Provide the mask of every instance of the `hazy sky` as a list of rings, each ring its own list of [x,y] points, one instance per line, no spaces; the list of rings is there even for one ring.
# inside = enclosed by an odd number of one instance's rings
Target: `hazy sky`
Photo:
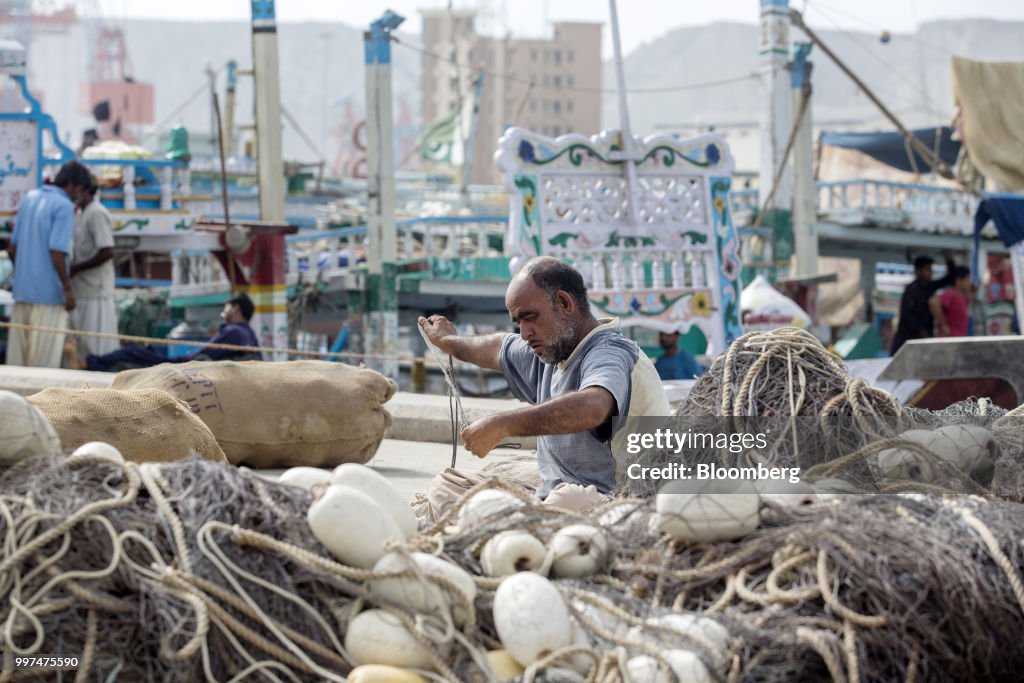
[[[825,28],[838,27],[871,31],[885,29],[895,32],[908,32],[924,21],[967,17],[1024,20],[1024,0],[825,0],[790,0],[791,6],[803,12],[810,25]],[[719,20],[757,22],[760,0],[619,0],[620,31],[625,52],[678,26],[704,24]],[[609,5],[606,0],[455,0],[454,7],[482,7],[479,23],[484,30],[506,27],[516,36],[541,36],[546,19],[608,22]],[[358,27],[365,26],[387,8],[406,16],[405,31],[419,32],[419,8],[445,8],[448,0],[277,0],[278,21],[340,21]],[[250,0],[91,0],[100,7],[108,19],[135,18],[190,20],[232,19],[249,20]],[[606,33],[605,52],[611,53],[611,42]]]

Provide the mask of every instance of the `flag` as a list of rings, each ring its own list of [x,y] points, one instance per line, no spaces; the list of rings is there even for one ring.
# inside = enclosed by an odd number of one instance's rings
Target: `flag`
[[[422,135],[420,143],[422,159],[438,163],[452,163],[452,155],[456,136],[458,111],[454,110],[433,122]]]
[[[476,97],[464,97],[452,111],[432,123],[420,139],[421,155],[423,160],[460,167],[465,163],[465,157],[467,141],[471,133],[472,123],[475,117]]]

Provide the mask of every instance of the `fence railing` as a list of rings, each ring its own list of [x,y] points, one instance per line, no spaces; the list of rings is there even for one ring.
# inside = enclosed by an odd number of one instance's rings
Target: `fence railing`
[[[177,199],[191,197],[191,174],[188,164],[182,161],[155,159],[80,159],[90,169],[100,183],[100,200],[108,209],[133,210],[169,210],[181,208]],[[47,169],[51,174],[57,170],[55,166]]]

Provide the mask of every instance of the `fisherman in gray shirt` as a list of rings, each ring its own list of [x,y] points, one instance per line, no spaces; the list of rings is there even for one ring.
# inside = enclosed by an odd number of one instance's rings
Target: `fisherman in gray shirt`
[[[461,431],[465,449],[482,458],[504,440],[514,436],[537,436],[537,465],[541,481],[536,496],[561,506],[581,507],[597,501],[615,488],[616,463],[612,453],[613,417],[670,415],[668,403],[656,369],[637,344],[618,333],[618,319],[597,320],[591,311],[583,278],[574,268],[552,257],[538,257],[526,262],[512,279],[506,294],[506,305],[513,323],[519,326],[519,335],[501,333],[460,337],[451,322],[442,316],[418,319],[421,327],[432,343],[455,358],[503,372],[515,397],[532,405],[478,419]],[[428,497],[435,516],[464,489],[483,479],[481,475],[450,469],[435,479]]]

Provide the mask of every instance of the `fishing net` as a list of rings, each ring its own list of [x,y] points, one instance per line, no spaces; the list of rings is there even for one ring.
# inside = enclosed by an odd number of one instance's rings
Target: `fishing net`
[[[1024,417],[1004,416],[1004,411],[985,399],[964,401],[937,412],[902,406],[892,395],[849,375],[844,366],[809,333],[795,328],[783,328],[769,332],[752,332],[739,337],[695,385],[673,418],[663,424],[681,434],[687,430],[715,434],[764,434],[762,445],[735,449],[700,447],[682,449],[648,448],[628,458],[616,453],[621,474],[629,464],[658,468],[677,463],[693,468],[702,464],[730,468],[764,466],[800,469],[802,480],[836,491],[869,493],[923,491],[950,493],[992,494],[1013,500],[1024,499]],[[619,495],[651,497],[663,481],[618,477]]]
[[[716,358],[709,369],[696,383],[677,413],[689,417],[757,418],[761,426],[776,435],[772,449],[777,457],[795,457],[812,450],[819,461],[829,460],[846,450],[869,443],[873,438],[890,434],[905,423],[903,407],[894,397],[849,375],[837,357],[832,354],[810,333],[796,328],[782,328],[769,332],[751,332],[740,337],[721,355]],[[829,422],[834,428],[830,433],[792,434],[792,418],[812,418]]]
[[[534,504],[506,510],[465,530],[448,526],[472,492],[430,532],[442,533],[444,554],[476,575],[481,573],[480,552],[487,540],[502,529],[526,530],[544,542],[569,523],[597,524],[609,542],[609,559],[599,574],[584,580],[557,580],[576,622],[586,634],[579,644],[549,658],[550,666],[564,666],[582,652],[589,651],[592,681],[622,681],[623,657],[645,654],[656,658],[671,647],[696,651],[710,672],[725,681],[843,680],[882,681],[1011,680],[1024,661],[1024,652],[1016,645],[1024,627],[1023,554],[1018,523],[1024,508],[1014,503],[917,495],[857,496],[794,507],[769,502],[760,504],[760,528],[739,541],[684,544],[656,531],[657,516],[649,500],[621,499],[581,515]],[[683,634],[652,621],[669,614],[691,614],[727,628],[731,638],[723,649],[710,624]],[[496,579],[482,579],[477,606],[485,643],[495,638],[490,613]],[[477,488],[504,487],[493,479]]]
[[[498,534],[511,529],[531,534],[547,548],[543,571],[550,570],[554,535],[577,523],[596,527],[605,545],[593,574],[552,580],[572,616],[573,642],[553,644],[515,681],[626,682],[642,656],[670,680],[758,681],[1016,681],[1024,664],[1024,538],[1020,532],[1024,505],[992,497],[949,493],[1020,491],[1021,409],[1005,413],[984,400],[968,401],[937,412],[904,409],[880,391],[858,387],[801,332],[744,336],[740,349],[759,348],[769,361],[734,352],[691,402],[731,429],[748,428],[743,410],[719,411],[736,395],[779,429],[790,427],[794,407],[804,419],[819,420],[828,409],[864,428],[831,426],[841,448],[799,426],[767,445],[742,453],[743,462],[800,463],[815,488],[791,493],[714,489],[619,498],[579,513],[539,504],[522,486],[499,475],[476,484],[432,525],[404,544],[389,542],[383,547],[406,556],[415,551],[433,554],[468,571],[476,584],[475,599],[443,576],[414,568],[385,574],[337,563],[313,536],[305,517],[315,494],[263,480],[242,469],[196,458],[171,463],[117,464],[96,458],[34,457],[0,471],[0,596],[4,680],[53,680],[53,672],[12,669],[13,654],[81,653],[79,680],[267,681],[341,681],[355,663],[344,642],[354,617],[368,607],[386,609],[425,650],[430,666],[424,678],[462,683],[490,681],[486,651],[502,647],[493,611],[501,579],[484,576],[483,547]],[[374,586],[396,577],[444,595],[450,610],[424,612],[379,595]],[[513,504],[474,516],[462,514],[474,496],[489,488],[514,496]],[[708,675],[674,674],[681,653]],[[677,456],[653,448],[646,461]],[[777,376],[795,377],[795,384],[776,388]],[[871,495],[834,495],[842,488]],[[338,519],[355,530],[360,520]],[[699,456],[723,455],[707,447]]]
[[[6,668],[15,653],[81,653],[80,680],[342,680],[354,663],[343,645],[348,623],[366,606],[384,607],[429,651],[433,672],[427,678],[457,682],[486,680],[484,652],[501,646],[491,612],[499,579],[481,576],[480,548],[503,529],[526,530],[544,542],[571,523],[592,524],[603,532],[608,548],[595,576],[555,580],[579,631],[572,646],[553,650],[527,670],[525,678],[556,680],[556,669],[576,669],[586,681],[624,681],[629,657],[645,654],[664,664],[667,648],[690,650],[722,681],[839,680],[1010,680],[1024,664],[1024,590],[1019,525],[1024,508],[1014,503],[917,495],[850,497],[795,508],[762,502],[758,528],[741,540],[684,544],[660,533],[652,500],[622,499],[583,514],[541,505],[502,479],[489,479],[471,490],[435,525],[396,551],[430,551],[474,574],[478,595],[463,626],[455,629],[448,617],[418,613],[375,596],[369,588],[384,575],[339,564],[315,540],[304,518],[312,497],[303,490],[263,481],[241,469],[197,459],[165,464],[117,464],[100,459],[35,457],[1,471],[0,517],[5,549],[0,566]],[[503,489],[520,498],[518,506],[455,528],[461,506],[486,487]],[[438,585],[456,606],[467,605],[466,596],[439,576],[412,571],[386,575]],[[705,618],[700,628],[681,634],[653,620],[673,613]],[[6,669],[12,680],[53,678],[41,671]],[[712,624],[728,629],[726,640],[718,638]]]

